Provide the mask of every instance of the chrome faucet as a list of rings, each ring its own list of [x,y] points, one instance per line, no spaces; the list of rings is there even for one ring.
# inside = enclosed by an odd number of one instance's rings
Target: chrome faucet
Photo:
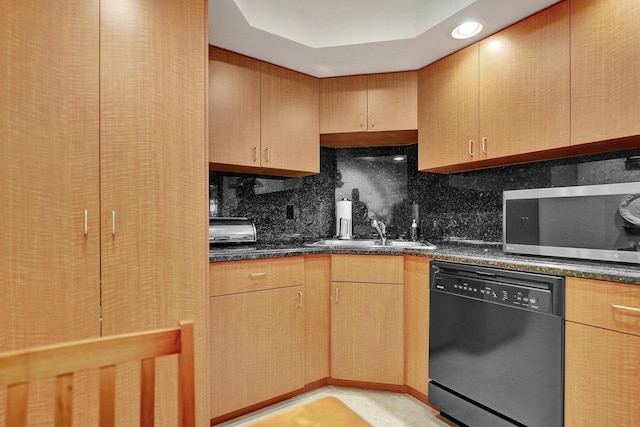
[[[379,234],[381,239],[381,243],[382,245],[386,245],[387,238],[386,231],[386,225],[383,221],[374,219],[371,219],[371,224],[376,230]]]

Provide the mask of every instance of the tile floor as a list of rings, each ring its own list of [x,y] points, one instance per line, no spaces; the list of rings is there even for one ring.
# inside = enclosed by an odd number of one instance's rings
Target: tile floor
[[[226,422],[216,425],[216,427],[244,427],[275,414],[306,403],[328,396],[335,396],[374,427],[451,427],[452,423],[439,417],[437,411],[407,394],[332,386],[326,386]]]

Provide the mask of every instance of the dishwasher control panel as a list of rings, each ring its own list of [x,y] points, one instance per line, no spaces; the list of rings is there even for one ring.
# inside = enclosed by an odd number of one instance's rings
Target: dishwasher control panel
[[[491,278],[483,279],[470,278],[462,276],[457,276],[445,274],[436,274],[432,285],[432,289],[448,293],[496,303],[504,305],[512,306],[539,312],[550,312],[551,304],[551,294],[550,290],[531,287],[523,285],[512,284],[491,280]]]

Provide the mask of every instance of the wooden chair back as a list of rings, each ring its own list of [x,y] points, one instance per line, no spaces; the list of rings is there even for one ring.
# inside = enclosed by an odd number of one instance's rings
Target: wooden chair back
[[[180,327],[88,339],[15,351],[0,353],[0,387],[6,387],[7,408],[5,425],[13,427],[27,426],[27,407],[29,382],[45,378],[55,378],[55,420],[51,424],[60,427],[71,427],[73,408],[73,372],[98,368],[100,373],[99,418],[99,427],[115,427],[115,381],[116,365],[124,362],[141,361],[140,426],[154,426],[155,386],[155,358],[178,353],[178,413],[181,427],[195,427],[194,358],[193,322],[180,322]]]

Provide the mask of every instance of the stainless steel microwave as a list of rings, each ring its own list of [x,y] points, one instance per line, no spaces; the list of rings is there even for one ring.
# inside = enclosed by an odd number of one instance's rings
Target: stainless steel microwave
[[[505,191],[503,195],[503,250],[507,253],[516,253],[631,263],[640,263],[640,182],[627,183]]]

